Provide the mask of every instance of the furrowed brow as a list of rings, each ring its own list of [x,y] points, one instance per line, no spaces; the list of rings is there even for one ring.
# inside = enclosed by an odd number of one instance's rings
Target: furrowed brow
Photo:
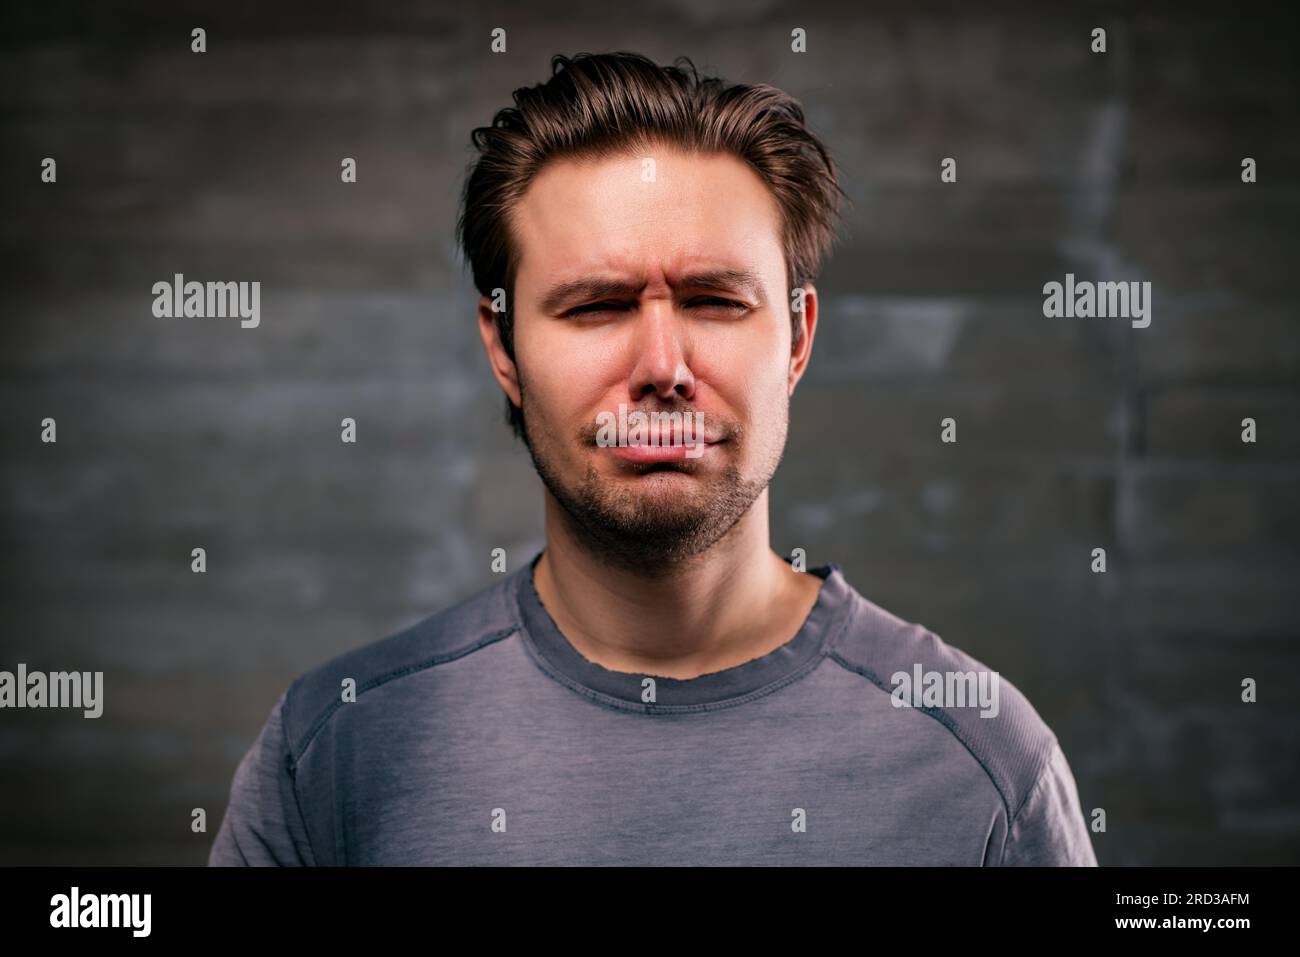
[[[731,269],[717,269],[702,271],[685,275],[678,285],[682,287],[724,289],[747,295],[760,304],[766,304],[765,287],[759,276],[747,270]]]
[[[569,303],[638,294],[643,284],[615,278],[595,277],[584,277],[558,284],[546,292],[541,301],[541,308],[544,313],[551,314],[559,312]],[[689,288],[725,289],[745,294],[760,304],[766,304],[765,287],[760,278],[749,270],[715,269],[695,272],[684,276],[675,286]]]
[[[551,314],[561,311],[565,305],[583,300],[636,294],[640,286],[625,280],[599,277],[585,277],[561,283],[548,290],[541,300],[541,308],[544,313]]]

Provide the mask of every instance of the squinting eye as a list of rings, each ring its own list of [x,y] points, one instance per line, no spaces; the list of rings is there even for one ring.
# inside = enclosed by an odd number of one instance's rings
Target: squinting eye
[[[709,298],[697,301],[701,304],[706,303],[714,303],[734,310],[738,312],[746,311],[748,307],[742,303],[710,296]]]
[[[566,315],[571,315],[583,313],[598,313],[608,311],[619,304],[609,303],[596,303],[570,309]]]

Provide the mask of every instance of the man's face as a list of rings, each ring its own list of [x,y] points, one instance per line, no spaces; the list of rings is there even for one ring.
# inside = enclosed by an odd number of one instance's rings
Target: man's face
[[[514,363],[509,363],[481,309],[480,322],[499,381],[523,409],[527,444],[541,478],[563,509],[575,534],[608,559],[644,571],[697,554],[721,539],[763,493],[779,462],[786,438],[789,397],[805,365],[815,316],[815,291],[806,294],[807,342],[792,355],[791,312],[777,203],[755,173],[739,159],[725,154],[692,156],[669,148],[601,160],[556,160],[542,169],[516,208],[512,228],[521,250],[514,294]],[[617,417],[621,403],[628,411],[701,413],[704,449],[651,450],[598,445],[602,413]],[[594,288],[572,288],[577,281],[596,281]]]

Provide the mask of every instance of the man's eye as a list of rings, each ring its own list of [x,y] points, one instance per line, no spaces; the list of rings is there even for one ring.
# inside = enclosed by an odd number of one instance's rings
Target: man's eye
[[[616,303],[603,302],[576,307],[569,311],[568,315],[583,313],[593,312],[597,313],[607,311],[621,305]]]
[[[708,297],[697,301],[697,304],[702,304],[709,303],[722,306],[738,312],[743,312],[748,308],[745,304],[716,297]]]

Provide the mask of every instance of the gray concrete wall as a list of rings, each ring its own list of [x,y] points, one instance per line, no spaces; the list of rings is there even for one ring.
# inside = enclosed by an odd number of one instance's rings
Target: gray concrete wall
[[[840,564],[860,592],[990,664],[1028,695],[1066,747],[1085,809],[1105,808],[1108,830],[1093,837],[1101,864],[1300,863],[1300,612],[1300,331],[1295,292],[1299,151],[1295,31],[1266,12],[1183,4],[1093,5],[1085,16],[1033,5],[977,14],[964,4],[761,3],[739,18],[715,3],[647,1],[634,14],[597,2],[540,15],[532,4],[278,5],[193,4],[191,14],[150,3],[4,9],[0,68],[3,318],[0,322],[0,668],[104,670],[107,709],[97,721],[66,712],[0,711],[0,863],[203,863],[236,765],[283,686],[315,663],[394,631],[490,583],[489,549],[526,559],[541,543],[540,484],[506,428],[473,322],[476,294],[456,258],[451,234],[469,137],[518,87],[545,79],[551,54],[631,48],[665,62],[680,53],[734,80],[774,82],[796,95],[838,159],[853,203],[841,246],[819,282],[823,314],[810,372],[794,399],[789,449],[772,491],[774,546]],[[262,322],[154,319],[150,286],[174,275],[262,282]],[[1043,317],[1041,286],[1065,275],[1153,283],[1153,323]],[[359,182],[339,183],[340,157],[359,159]],[[508,28],[509,53],[489,54],[488,32]],[[937,441],[942,417],[959,420],[957,445]],[[57,186],[38,181],[42,157],[58,159]],[[342,416],[359,421],[357,445],[338,441]],[[208,53],[189,53],[191,27],[208,29]],[[808,30],[809,54],[788,52],[792,28]],[[1093,26],[1108,28],[1108,53],[1088,51]],[[1240,182],[1241,157],[1257,158],[1259,183]],[[958,183],[940,183],[939,161],[957,158]],[[192,547],[207,548],[208,573],[190,573]],[[1259,442],[1240,442],[1242,417],[1258,419]],[[208,834],[190,833],[193,807],[207,808]],[[1240,680],[1257,678],[1259,702],[1241,703]],[[1108,549],[1107,574],[1089,571],[1092,548]],[[43,417],[57,419],[58,444],[39,441]]]

